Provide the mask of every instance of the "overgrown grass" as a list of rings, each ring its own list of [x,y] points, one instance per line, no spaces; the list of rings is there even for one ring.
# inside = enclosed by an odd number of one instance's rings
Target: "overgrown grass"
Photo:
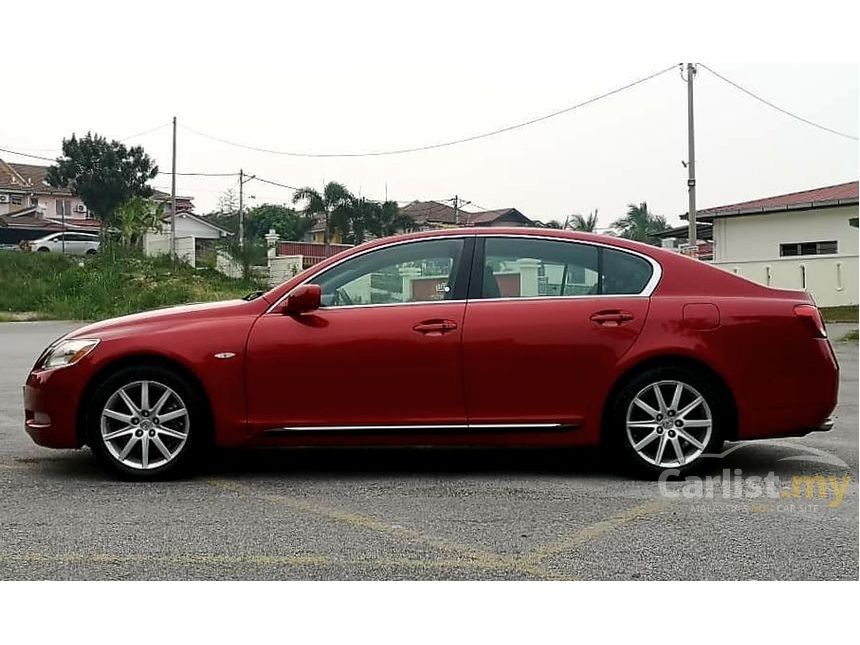
[[[826,307],[820,308],[822,316],[825,322],[835,323],[838,322],[858,322],[858,305],[850,305],[848,306]]]
[[[858,330],[854,330],[849,332],[839,340],[843,342],[858,344]]]
[[[55,253],[25,253],[10,251],[0,253],[0,319],[50,319],[97,320],[169,305],[226,299],[241,297],[260,287],[256,283],[228,278],[211,269],[196,270],[185,264],[174,265],[169,258],[148,258],[133,256],[111,258],[104,255],[86,259],[65,257]]]

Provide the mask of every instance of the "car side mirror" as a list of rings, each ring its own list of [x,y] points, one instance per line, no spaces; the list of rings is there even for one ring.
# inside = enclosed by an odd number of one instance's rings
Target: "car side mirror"
[[[321,286],[313,284],[304,284],[294,289],[286,299],[282,312],[285,315],[296,315],[316,310],[321,306]]]

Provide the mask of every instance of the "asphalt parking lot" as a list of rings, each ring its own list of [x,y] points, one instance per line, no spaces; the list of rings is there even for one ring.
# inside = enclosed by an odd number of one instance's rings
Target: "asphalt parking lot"
[[[834,343],[841,367],[842,385],[835,429],[802,438],[727,445],[729,451],[702,474],[740,473],[746,478],[776,475],[784,486],[774,498],[748,491],[735,496],[737,479],[712,487],[710,497],[691,484],[632,481],[619,476],[594,450],[308,450],[244,451],[219,454],[207,469],[190,480],[139,484],[116,481],[99,469],[89,451],[53,451],[36,446],[23,431],[21,389],[27,371],[43,347],[76,324],[52,323],[0,323],[0,579],[858,579],[858,344]],[[787,485],[797,476],[820,476],[833,487],[814,489],[811,498]],[[831,335],[838,338],[852,327],[838,327]]]

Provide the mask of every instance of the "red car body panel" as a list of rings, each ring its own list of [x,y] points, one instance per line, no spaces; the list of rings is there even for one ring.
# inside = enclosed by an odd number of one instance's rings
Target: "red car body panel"
[[[77,410],[84,405],[92,383],[117,365],[147,358],[171,363],[201,384],[211,408],[217,445],[411,444],[554,445],[594,444],[600,441],[604,407],[614,385],[631,370],[652,360],[694,359],[720,377],[735,399],[738,439],[798,435],[822,425],[836,405],[838,369],[827,339],[815,337],[793,307],[812,303],[807,293],[769,289],[682,255],[630,241],[582,233],[517,228],[509,229],[453,229],[400,236],[397,241],[443,236],[507,235],[576,240],[634,251],[654,259],[663,271],[651,296],[601,296],[458,301],[324,309],[297,316],[283,315],[278,304],[289,291],[327,267],[374,248],[392,243],[392,238],[377,240],[328,259],[256,299],[170,308],[101,322],[76,330],[68,337],[101,339],[98,347],[72,367],[30,372],[25,387],[25,427],[37,444],[58,448],[77,448],[84,442]],[[277,429],[310,426],[386,426],[387,432],[269,432]],[[561,423],[563,431],[540,428],[473,431],[456,426],[531,423]],[[591,316],[607,311],[622,311],[630,317],[623,325],[597,324]],[[430,320],[454,324],[443,332],[423,334],[412,328]],[[455,426],[445,433],[401,426]],[[235,354],[229,361],[214,357],[219,353]]]

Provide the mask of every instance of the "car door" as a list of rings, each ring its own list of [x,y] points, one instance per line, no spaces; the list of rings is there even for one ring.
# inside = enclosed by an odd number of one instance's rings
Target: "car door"
[[[65,253],[71,255],[80,255],[82,252],[82,246],[81,235],[74,233],[64,233],[65,245]]]
[[[602,402],[599,393],[604,392],[618,362],[636,339],[647,316],[650,291],[659,275],[659,267],[643,256],[635,255],[594,244],[524,235],[520,236],[486,236],[477,242],[464,328],[464,380],[467,393],[467,412],[469,424],[555,424],[578,427]]]
[[[44,244],[51,252],[62,252],[63,244],[64,233],[59,233],[46,240]]]
[[[322,306],[316,311],[300,315],[284,315],[278,304],[256,322],[249,337],[247,356],[247,393],[250,432],[276,431],[294,433],[317,429],[352,431],[382,431],[405,432],[418,426],[452,430],[466,423],[461,364],[461,338],[465,308],[465,294],[474,238],[446,236],[391,244],[351,257],[305,281],[322,287]]]

